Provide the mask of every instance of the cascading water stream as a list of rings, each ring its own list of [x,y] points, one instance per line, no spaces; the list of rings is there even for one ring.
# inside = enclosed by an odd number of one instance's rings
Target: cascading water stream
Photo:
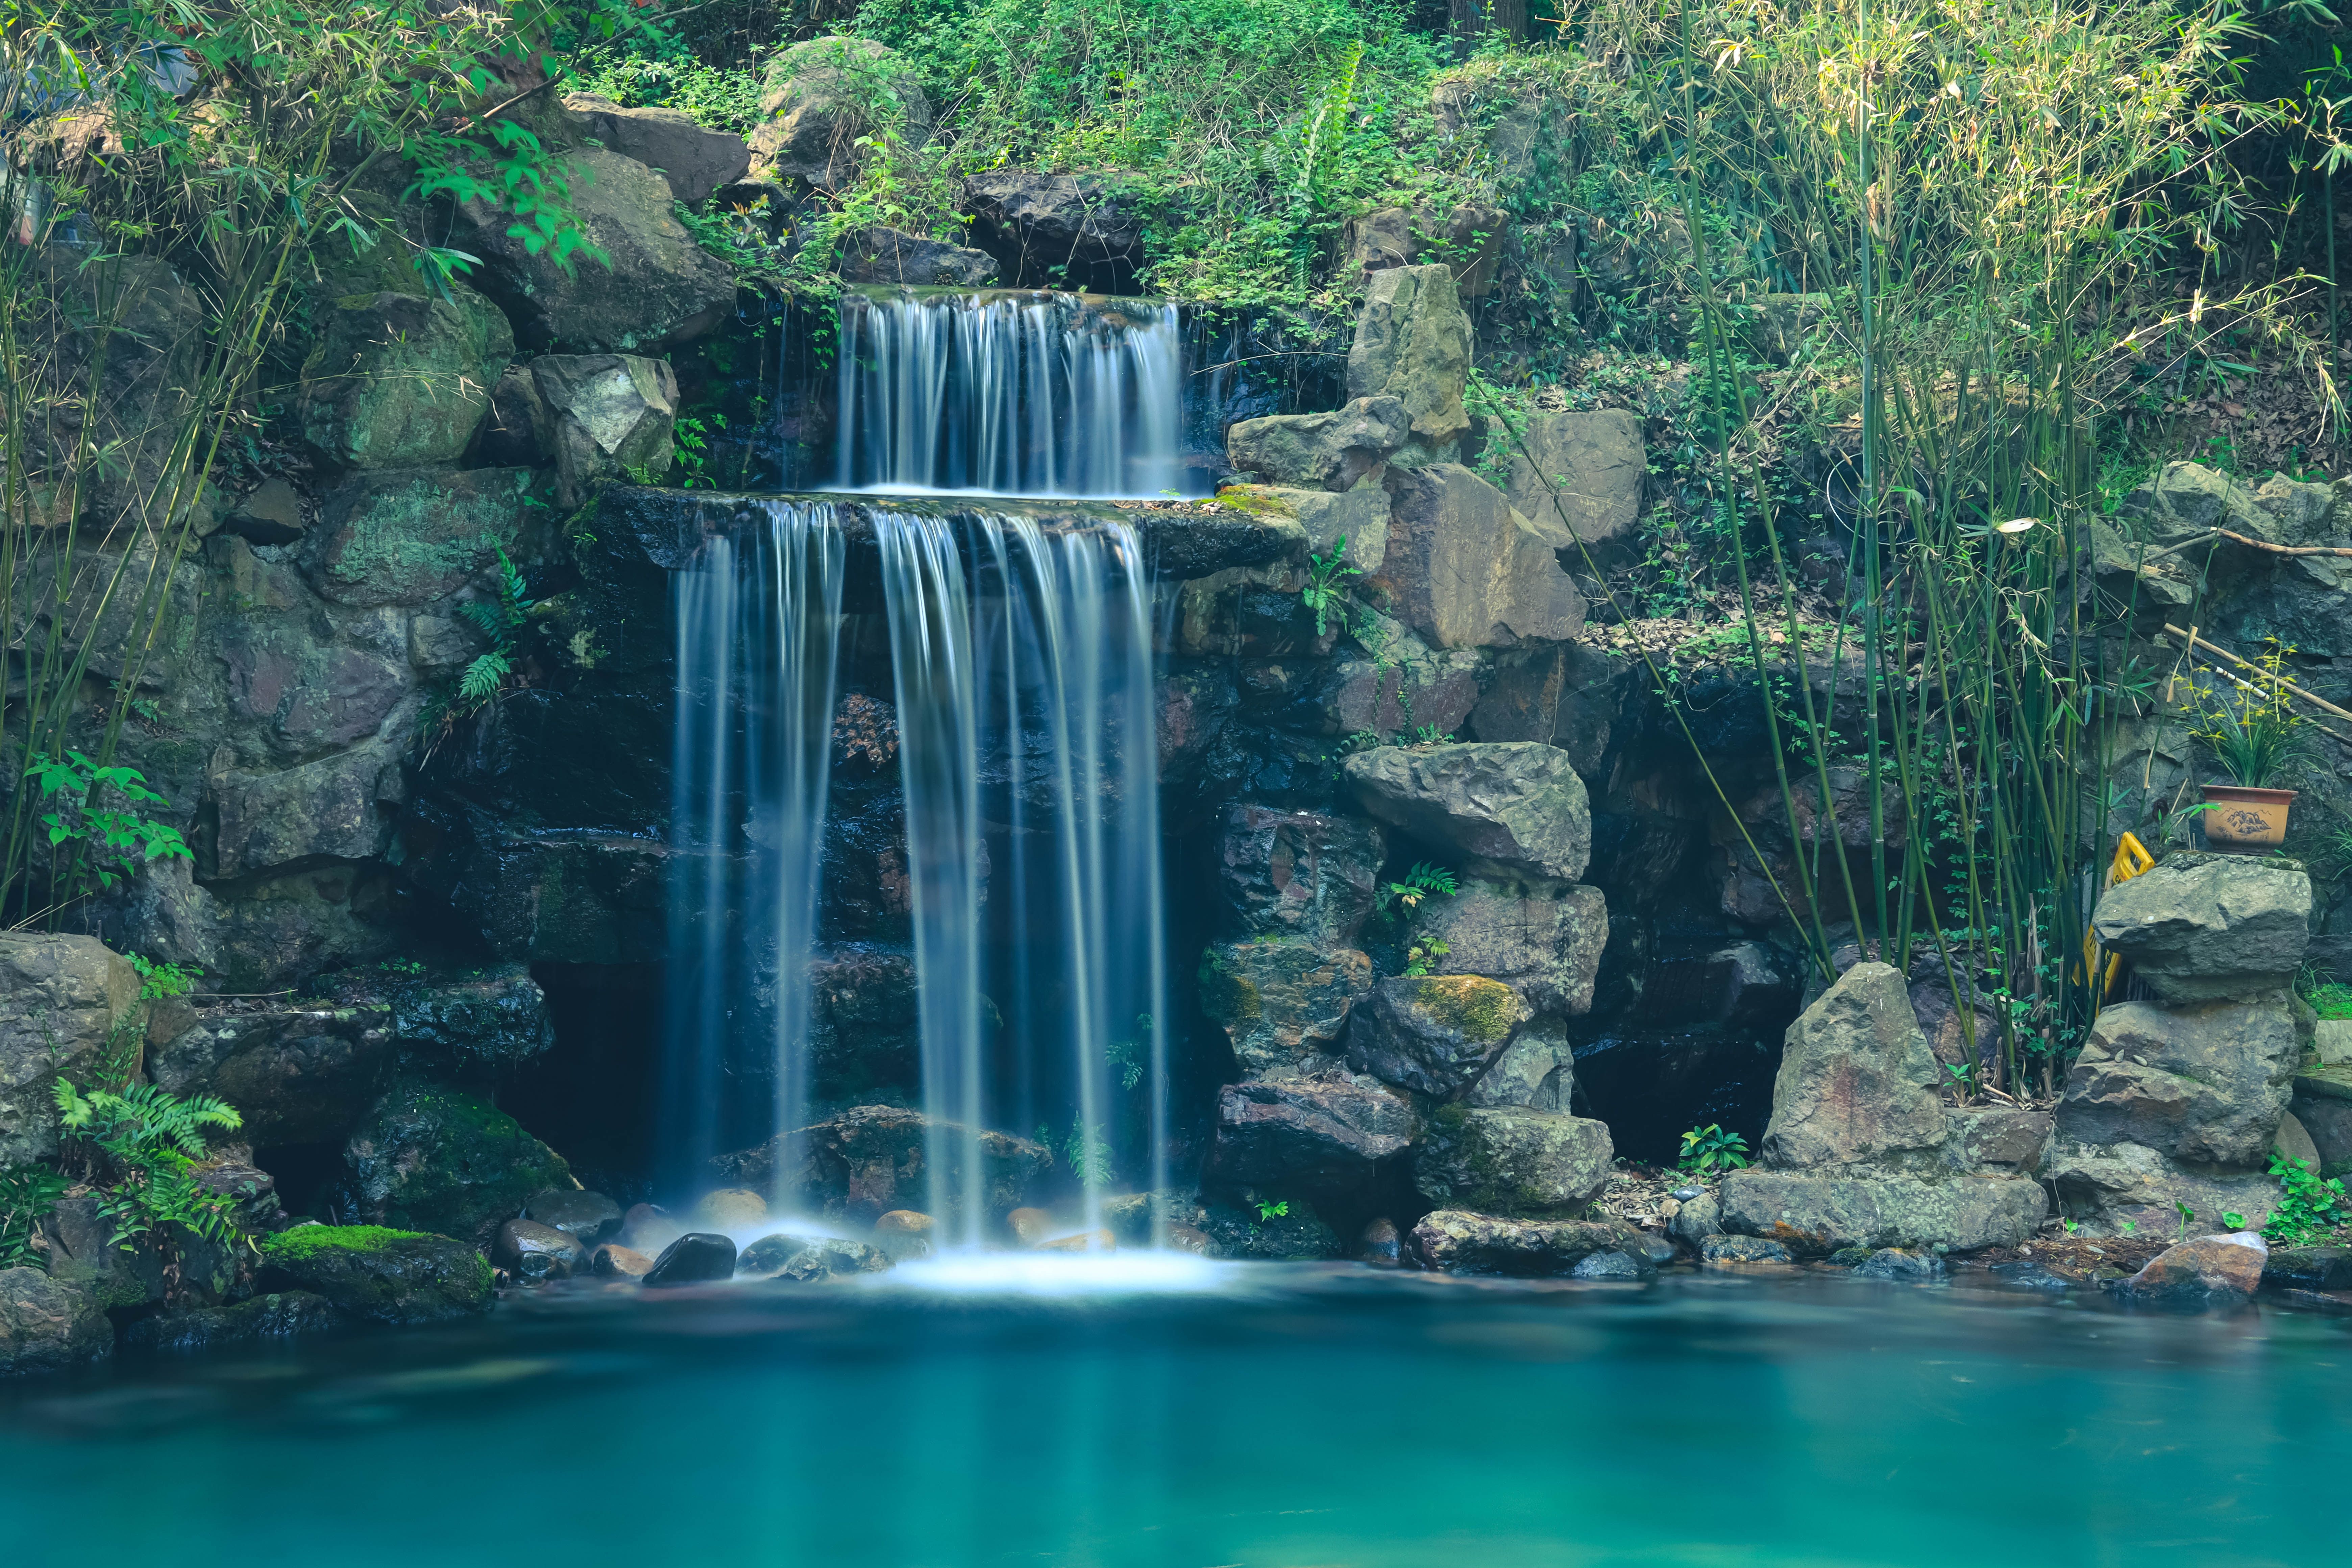
[[[772,986],[776,1125],[802,1126],[808,1107],[805,1046],[811,1021],[808,961],[814,941],[844,572],[844,538],[832,504],[767,501],[768,527],[741,542],[723,536],[709,541],[694,565],[671,576],[679,697],[675,733],[667,1063],[661,1145],[671,1179],[692,1181],[711,1156],[744,1139],[726,1112],[743,1100],[728,1086],[747,1064],[730,1056],[730,1021],[745,1016],[751,995]]]
[[[836,489],[1069,498],[1153,497],[1180,492],[1187,483],[1180,449],[1182,346],[1175,307],[1161,302],[1058,294],[943,294],[844,295],[838,349]]]

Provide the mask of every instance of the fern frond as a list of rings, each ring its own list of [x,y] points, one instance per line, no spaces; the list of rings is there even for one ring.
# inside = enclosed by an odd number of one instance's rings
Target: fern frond
[[[503,681],[511,672],[511,663],[502,652],[492,650],[477,657],[467,668],[461,678],[459,688],[461,697],[469,700],[486,700],[495,694]]]

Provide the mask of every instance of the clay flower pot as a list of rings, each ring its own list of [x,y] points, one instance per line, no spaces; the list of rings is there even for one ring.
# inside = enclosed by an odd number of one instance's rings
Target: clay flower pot
[[[2202,785],[2202,799],[2213,807],[2202,814],[2202,823],[2208,845],[2217,849],[2253,851],[2276,847],[2284,842],[2291,803],[2298,791],[2219,784]]]

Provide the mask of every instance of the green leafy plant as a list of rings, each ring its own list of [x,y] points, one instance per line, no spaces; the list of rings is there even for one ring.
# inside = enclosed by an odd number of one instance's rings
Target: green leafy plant
[[[226,1241],[236,1233],[230,1202],[205,1190],[190,1173],[207,1152],[205,1136],[210,1130],[233,1131],[243,1125],[240,1114],[226,1102],[209,1096],[177,1097],[153,1085],[133,1085],[119,1093],[98,1088],[85,1093],[60,1077],[53,1090],[61,1129],[89,1142],[103,1153],[114,1178],[100,1204],[100,1212],[111,1222],[115,1245],[177,1226],[208,1240]]]
[[[2195,1211],[2183,1202],[2177,1200],[2175,1205],[2179,1217],[2179,1230],[2177,1240],[2185,1242],[2189,1226],[2195,1217]]]
[[[2223,1211],[2221,1217],[2232,1232],[2242,1231],[2245,1227],[2246,1223],[2244,1215],[2235,1211]]]
[[[52,889],[60,904],[80,897],[93,882],[101,889],[114,888],[131,869],[163,858],[194,858],[178,829],[145,815],[142,807],[169,805],[164,797],[148,787],[139,770],[124,765],[101,765],[79,751],[68,749],[62,759],[37,754],[25,775],[35,783],[40,802],[48,807],[38,818],[53,857]]]
[[[1748,1147],[1743,1135],[1724,1131],[1718,1125],[1713,1124],[1689,1130],[1683,1133],[1677,1168],[1709,1176],[1748,1166]]]
[[[156,963],[136,953],[129,954],[129,961],[142,978],[142,999],[150,1001],[182,996],[190,994],[205,973],[201,966],[171,963]]]
[[[1352,582],[1362,573],[1346,562],[1347,539],[1343,534],[1337,539],[1328,556],[1311,552],[1308,558],[1307,580],[1300,594],[1302,603],[1314,616],[1318,638],[1327,635],[1331,623],[1336,620],[1344,626]]]
[[[1407,977],[1422,977],[1431,973],[1437,961],[1450,954],[1450,945],[1441,938],[1423,934],[1414,938],[1408,945],[1403,975]]]
[[[68,1182],[60,1174],[40,1166],[22,1165],[0,1168],[0,1270],[35,1263],[39,1257],[30,1243],[40,1223],[68,1187]]]
[[[1261,1223],[1282,1217],[1287,1217],[1290,1212],[1288,1200],[1270,1201],[1260,1198],[1253,1200]]]
[[[1155,1025],[1151,1015],[1144,1014],[1138,1016],[1133,1034],[1108,1042],[1106,1047],[1106,1060],[1120,1088],[1130,1092],[1138,1089],[1145,1078]]]
[[[516,637],[526,625],[533,602],[528,595],[526,581],[501,547],[498,551],[499,568],[491,596],[461,604],[457,609],[490,639],[493,646],[472,660],[461,674],[457,696],[470,712],[493,700],[516,670]]]
[[[2249,788],[2272,788],[2296,768],[2307,748],[2308,730],[2302,714],[2294,707],[2284,669],[2284,658],[2294,649],[2274,643],[2252,661],[2258,671],[2250,679],[2222,677],[2231,689],[2225,691],[2210,683],[2188,683],[2183,705],[2191,714],[2189,735],[2203,745],[2233,784]]]
[[[1395,903],[1409,910],[1415,910],[1424,898],[1432,896],[1453,896],[1459,890],[1455,874],[1448,868],[1427,862],[1415,862],[1403,880],[1388,882],[1380,889],[1376,906],[1383,911]]]
[[[1082,1184],[1091,1187],[1105,1185],[1112,1177],[1112,1147],[1100,1127],[1089,1129],[1081,1121],[1074,1119],[1068,1137],[1057,1144],[1049,1128],[1040,1125],[1035,1142],[1062,1162]]]
[[[2342,1177],[2322,1178],[2302,1162],[2274,1151],[2269,1173],[2280,1183],[2281,1195],[2273,1207],[2263,1234],[2272,1245],[2293,1247],[2308,1245],[2319,1237],[2352,1222],[2352,1205],[2348,1207]]]

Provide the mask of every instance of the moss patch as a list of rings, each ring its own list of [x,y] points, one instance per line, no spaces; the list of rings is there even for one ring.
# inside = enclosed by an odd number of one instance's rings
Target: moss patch
[[[1519,1021],[1523,1013],[1511,988],[1496,981],[1475,975],[1449,975],[1423,978],[1413,992],[1413,1005],[1438,1023],[1471,1040],[1487,1044],[1501,1043]]]
[[[394,1243],[425,1237],[425,1233],[373,1226],[339,1226],[320,1225],[300,1226],[267,1238],[261,1244],[261,1253],[266,1262],[281,1263],[305,1261],[329,1250],[379,1252]]]

